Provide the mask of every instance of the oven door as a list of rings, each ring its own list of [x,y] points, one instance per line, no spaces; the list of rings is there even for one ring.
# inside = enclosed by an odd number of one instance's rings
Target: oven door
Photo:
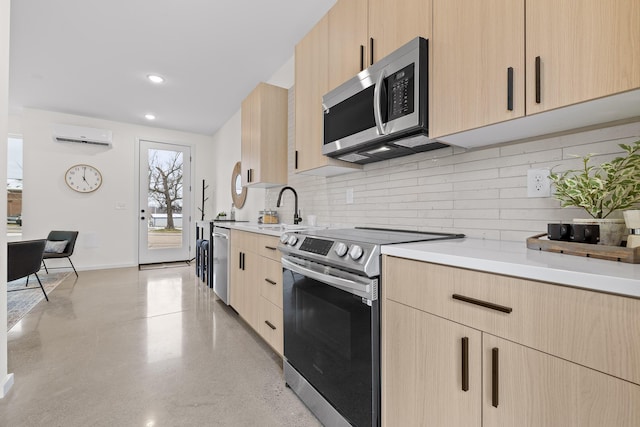
[[[306,261],[283,258],[284,355],[287,362],[309,383],[351,424],[357,426],[379,426],[380,401],[379,374],[379,307],[377,297],[378,280],[358,276]],[[314,405],[304,402],[313,409]],[[365,294],[376,299],[368,299]]]

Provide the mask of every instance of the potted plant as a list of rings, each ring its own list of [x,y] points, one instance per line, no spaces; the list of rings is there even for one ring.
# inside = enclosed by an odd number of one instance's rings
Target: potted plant
[[[583,208],[600,226],[600,244],[619,246],[625,232],[624,221],[620,219],[612,220],[606,219],[613,212],[630,208],[640,202],[640,140],[630,145],[618,144],[627,153],[610,161],[602,163],[598,166],[591,164],[592,153],[582,157],[583,165],[581,169],[569,170],[562,172],[552,172],[549,177],[555,188],[554,197],[560,201],[562,207],[574,206]]]

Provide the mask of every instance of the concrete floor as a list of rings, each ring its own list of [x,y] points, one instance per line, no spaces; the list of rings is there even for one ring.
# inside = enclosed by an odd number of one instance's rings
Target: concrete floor
[[[6,397],[0,400],[0,426],[141,426],[319,426],[318,421],[284,384],[280,358],[230,309],[215,298],[213,293],[195,278],[193,266],[142,271],[135,268],[80,272],[78,280],[73,274],[51,293],[49,302],[42,302],[15,326],[8,334],[9,369],[15,376],[15,384]]]

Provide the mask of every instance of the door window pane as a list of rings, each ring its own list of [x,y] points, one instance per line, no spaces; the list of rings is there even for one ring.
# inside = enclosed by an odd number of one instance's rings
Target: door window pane
[[[148,249],[180,248],[182,244],[182,236],[183,226],[182,222],[183,192],[183,153],[179,151],[148,149],[148,181],[149,185],[148,196],[149,219],[148,224]]]
[[[18,237],[22,235],[22,208],[23,186],[23,169],[22,165],[23,159],[22,149],[23,141],[21,137],[9,137],[7,147],[7,235],[10,237]]]

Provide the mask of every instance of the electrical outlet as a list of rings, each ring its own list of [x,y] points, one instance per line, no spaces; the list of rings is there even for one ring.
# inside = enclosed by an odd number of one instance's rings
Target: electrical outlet
[[[527,197],[551,197],[551,183],[549,179],[550,170],[546,169],[529,169],[527,172]]]
[[[353,204],[353,188],[350,188],[346,190],[346,203],[349,204]]]

